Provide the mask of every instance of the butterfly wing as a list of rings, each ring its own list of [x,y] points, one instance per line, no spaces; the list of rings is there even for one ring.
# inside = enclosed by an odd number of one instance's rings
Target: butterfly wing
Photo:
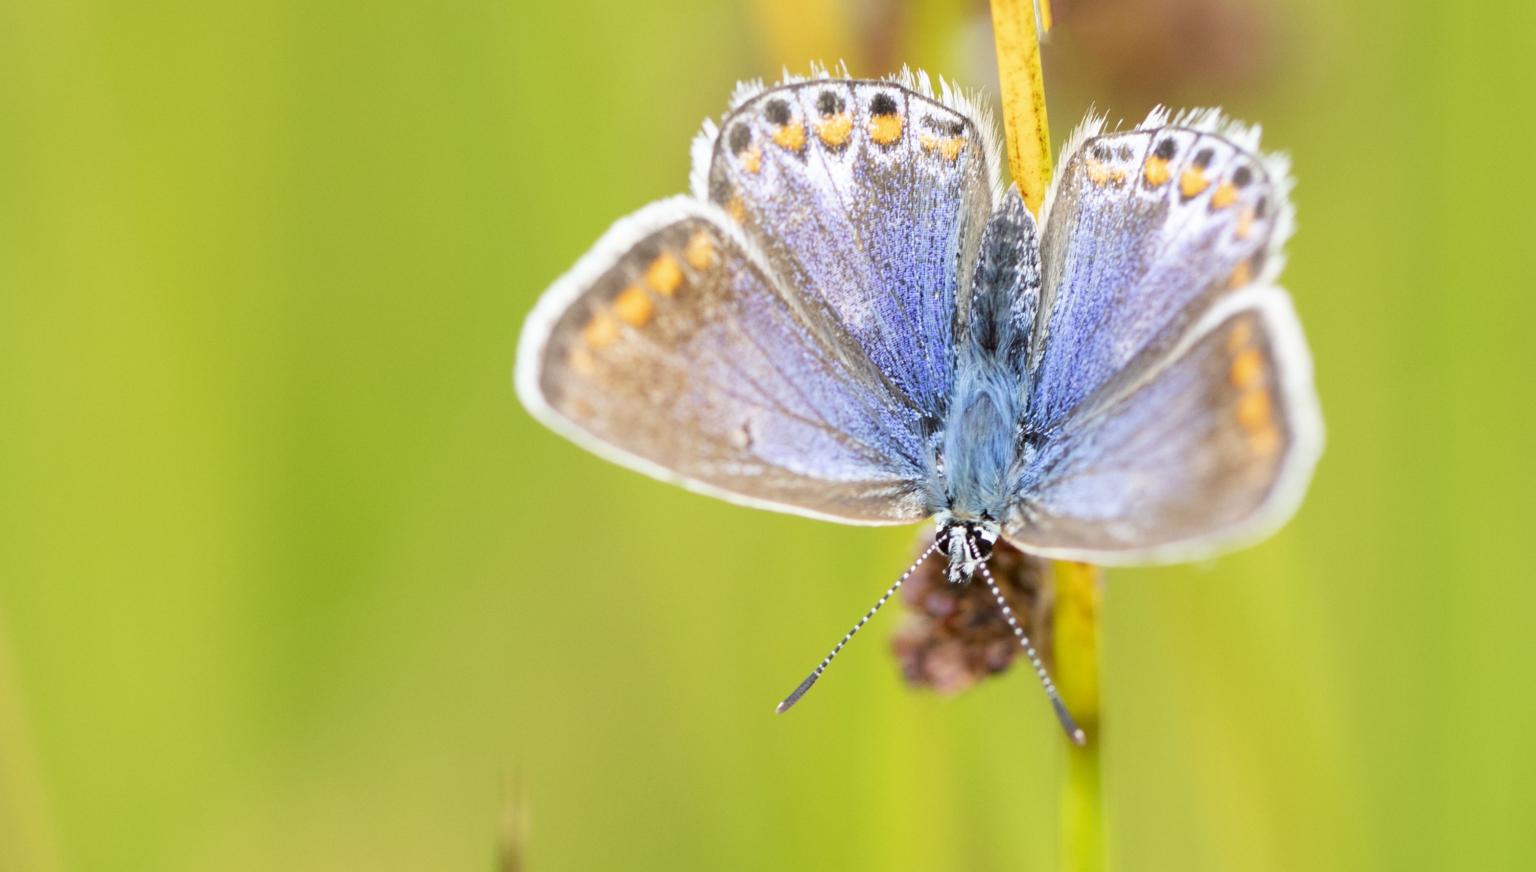
[[[1092,123],[1079,133],[1047,205],[1042,238],[1043,297],[1034,339],[1029,428],[1043,434],[1151,344],[1169,345],[1220,296],[1255,282],[1266,282],[1279,272],[1279,248],[1290,231],[1289,184],[1283,159],[1257,157],[1257,131],[1224,122],[1215,113],[1203,112],[1168,120],[1157,112],[1137,130],[1098,136]]]
[[[742,93],[720,126],[708,125],[695,144],[695,195],[721,205],[763,253],[774,275],[860,349],[903,395],[937,421],[942,419],[952,391],[956,313],[965,311],[979,238],[993,207],[996,150],[989,124],[968,101],[943,86],[935,98],[924,76],[882,82],[812,79]]]
[[[1293,512],[1321,449],[1321,431],[1306,344],[1286,295],[1266,284],[1278,269],[1280,244],[1291,227],[1284,162],[1257,156],[1257,135],[1204,113],[1168,122],[1158,114],[1136,131],[1099,136],[1090,130],[1069,158],[1048,208],[1042,244],[1043,296],[1033,340],[1025,441],[1031,443],[1005,530],[1009,539],[1040,554],[1107,564],[1189,559],[1265,534]]]
[[[1150,349],[1060,422],[1059,435],[1043,443],[1026,470],[1004,534],[1016,544],[1045,556],[1104,564],[1143,563],[1190,559],[1263,536],[1288,518],[1299,502],[1321,448],[1322,434],[1304,338],[1286,294],[1274,288],[1249,288],[1220,300],[1168,350]]]
[[[906,523],[926,516],[917,493],[922,467],[911,435],[920,431],[921,416],[857,350],[850,351],[778,284],[755,247],[720,210],[687,197],[654,204],[619,222],[542,298],[524,328],[515,376],[522,401],[543,422],[599,454],[648,474],[739,503],[852,523]]]

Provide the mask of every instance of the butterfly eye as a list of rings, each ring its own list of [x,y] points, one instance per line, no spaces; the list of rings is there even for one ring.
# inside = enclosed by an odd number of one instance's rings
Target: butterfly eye
[[[972,540],[972,546],[978,558],[984,560],[990,557],[994,549],[995,540],[986,534],[978,531]]]

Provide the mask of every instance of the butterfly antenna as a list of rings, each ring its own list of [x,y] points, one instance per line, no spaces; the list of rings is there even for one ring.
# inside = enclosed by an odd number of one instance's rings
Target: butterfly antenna
[[[1005,599],[986,563],[981,561],[979,568],[984,580],[1002,611],[1014,635],[1023,648],[1045,691],[1063,728],[1071,740],[1080,747],[1086,745],[1086,734],[1076,723],[1070,714],[1032,644],[1017,620],[1013,611]]]
[[[920,554],[906,570],[885,592],[880,598],[845,635],[816,667],[776,708],[776,713],[783,714],[798,702],[810,689],[822,675],[832,661],[854,636],[900,588],[926,559],[939,547],[937,541]]]

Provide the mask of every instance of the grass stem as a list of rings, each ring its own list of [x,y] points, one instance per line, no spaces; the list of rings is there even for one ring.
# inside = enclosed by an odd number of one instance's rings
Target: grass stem
[[[1103,804],[1100,767],[1099,619],[1103,588],[1101,570],[1087,564],[1060,562],[1053,564],[1055,681],[1065,703],[1088,737],[1084,747],[1066,746],[1067,759],[1060,798],[1059,868],[1064,872],[1101,872],[1105,867]],[[1028,208],[1038,216],[1051,180],[1052,158],[1040,53],[1040,31],[1050,26],[1049,0],[1038,0],[1039,6],[1023,0],[991,0],[1009,170]]]
[[[1051,151],[1035,4],[1023,0],[992,0],[991,7],[999,72],[1001,100],[1010,172],[1028,208],[1038,216],[1051,176]],[[1039,21],[1050,21],[1048,0],[1040,0]]]
[[[1069,744],[1060,800],[1060,869],[1064,872],[1099,872],[1105,868],[1103,799],[1101,789],[1100,755],[1102,722],[1099,689],[1100,615],[1103,591],[1101,570],[1089,564],[1058,562],[1051,567],[1054,590],[1053,649],[1057,687],[1064,701],[1087,735],[1087,742],[1080,747]]]

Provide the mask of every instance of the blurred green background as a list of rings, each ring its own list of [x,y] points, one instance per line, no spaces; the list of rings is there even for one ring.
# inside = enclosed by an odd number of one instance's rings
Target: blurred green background
[[[1035,869],[1053,866],[1062,742],[1031,678],[1018,671],[950,701],[904,689],[883,638],[900,616],[886,615],[791,718],[770,709],[905,562],[913,531],[844,528],[721,505],[608,466],[536,426],[518,407],[508,377],[519,325],[536,297],[616,217],[686,186],[688,140],[740,80],[843,56],[862,75],[910,61],[979,88],[994,88],[986,5],[878,0],[839,3],[351,2],[237,4],[11,0],[0,3],[0,870],[492,869],[513,842],[526,870]],[[1271,542],[1203,566],[1113,573],[1106,606],[1104,775],[1113,868],[1203,870],[1516,869],[1536,864],[1531,537],[1536,194],[1531,165],[1536,5],[1233,0],[1061,1],[1045,61],[1058,143],[1090,102],[1134,120],[1154,101],[1226,105],[1295,157],[1300,228],[1285,275],[1313,344],[1331,442],[1299,517]]]

